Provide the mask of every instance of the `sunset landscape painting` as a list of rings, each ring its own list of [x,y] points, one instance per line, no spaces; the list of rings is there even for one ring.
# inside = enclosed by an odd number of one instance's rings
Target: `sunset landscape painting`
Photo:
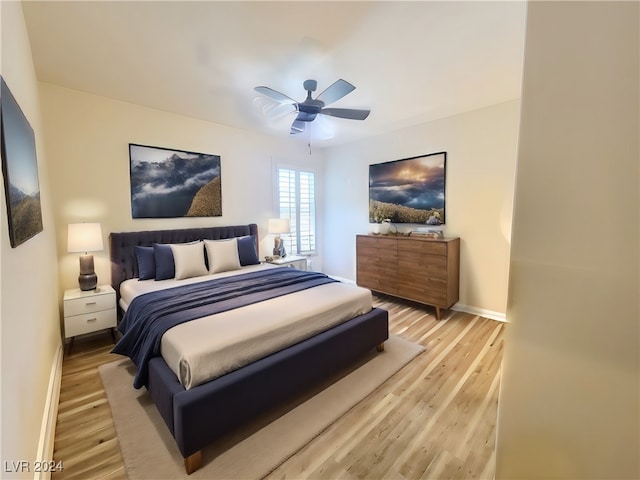
[[[409,223],[433,225],[440,225],[445,223],[445,191],[446,151],[431,154],[375,164],[369,166],[369,221],[373,223],[380,223],[386,220],[395,223]]]
[[[132,218],[170,218],[190,216],[197,217],[222,216],[221,182],[221,156],[215,155],[133,144],[129,144],[130,162]]]

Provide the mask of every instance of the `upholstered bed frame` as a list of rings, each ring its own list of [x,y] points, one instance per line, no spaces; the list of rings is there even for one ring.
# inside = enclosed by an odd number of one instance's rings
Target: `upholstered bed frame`
[[[185,469],[189,475],[201,466],[201,450],[222,434],[267,409],[317,383],[342,367],[352,363],[374,347],[381,351],[383,343],[388,337],[388,312],[375,308],[369,312],[223,376],[186,391],[162,357],[154,357],[149,364],[149,377],[146,387],[170,430],[185,461]],[[110,234],[110,249],[112,285],[118,293],[121,281],[138,276],[134,250],[136,245],[148,246],[154,243],[180,243],[203,239],[223,239],[255,234],[258,248],[258,230],[255,224],[237,226],[115,233]]]

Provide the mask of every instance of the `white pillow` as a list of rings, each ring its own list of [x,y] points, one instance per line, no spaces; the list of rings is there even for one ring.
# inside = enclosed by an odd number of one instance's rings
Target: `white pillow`
[[[175,267],[175,279],[182,279],[204,275],[208,273],[205,262],[204,255],[203,243],[201,242],[186,244],[171,244],[170,246],[173,254]]]
[[[226,240],[204,240],[209,266],[209,274],[239,269],[241,267],[239,259],[237,244],[237,238],[234,238]]]

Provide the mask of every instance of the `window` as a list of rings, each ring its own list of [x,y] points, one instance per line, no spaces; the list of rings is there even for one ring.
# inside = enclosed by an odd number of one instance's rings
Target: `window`
[[[278,201],[279,218],[290,218],[290,234],[282,236],[286,250],[291,254],[313,254],[316,250],[316,240],[315,177],[314,172],[278,167],[277,171]]]

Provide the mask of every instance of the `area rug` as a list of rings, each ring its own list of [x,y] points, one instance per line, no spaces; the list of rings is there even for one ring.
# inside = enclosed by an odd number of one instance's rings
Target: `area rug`
[[[115,426],[129,480],[154,479],[260,479],[267,475],[302,448],[425,349],[421,346],[392,335],[385,344],[385,350],[380,353],[373,351],[351,368],[340,372],[321,385],[280,407],[272,410],[226,435],[202,451],[202,468],[190,475],[186,476],[182,457],[167,427],[145,389],[135,390],[132,385],[135,368],[128,358],[100,366],[99,370],[111,408]]]

